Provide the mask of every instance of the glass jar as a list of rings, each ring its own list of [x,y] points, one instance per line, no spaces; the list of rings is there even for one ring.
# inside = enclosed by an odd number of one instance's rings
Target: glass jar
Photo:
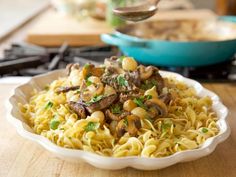
[[[120,26],[126,23],[125,22],[125,21],[118,17],[113,14],[113,9],[120,6],[125,6],[126,4],[126,0],[108,0],[107,3],[107,10],[106,19],[109,25],[113,26],[114,27]]]

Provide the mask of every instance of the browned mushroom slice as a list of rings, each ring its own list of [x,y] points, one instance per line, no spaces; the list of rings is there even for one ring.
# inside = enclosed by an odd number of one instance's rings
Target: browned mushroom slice
[[[131,113],[126,111],[120,114],[113,114],[108,108],[108,111],[107,109],[105,113],[106,115],[106,116],[112,120],[118,121],[124,118],[129,115],[131,115],[129,114]]]
[[[151,110],[149,111],[153,113],[153,109],[155,111],[153,117],[159,116],[163,117],[167,115],[168,111],[166,104],[161,100],[156,98],[152,98],[154,99],[147,100],[145,103],[145,105]]]
[[[79,69],[80,67],[79,63],[71,63],[66,66],[66,71],[67,75],[70,75],[72,69]]]
[[[131,135],[129,136],[136,136],[138,131],[141,127],[141,123],[140,118],[134,115],[129,115],[124,119],[120,120],[116,128],[116,132],[118,137],[119,137],[123,136],[125,132],[127,132]]]
[[[104,69],[100,67],[92,67],[90,71],[91,75],[94,76],[101,77],[103,75],[104,71]]]
[[[158,98],[163,101],[166,105],[168,105],[172,99],[172,95],[169,93],[165,93],[167,94],[161,94]]]
[[[114,95],[107,96],[98,101],[85,106],[85,107],[88,111],[88,112],[92,113],[96,111],[104,109],[108,107],[116,100],[117,96],[117,94],[112,94]]]
[[[162,93],[162,90],[165,86],[164,80],[160,74],[161,73],[157,72],[152,76],[153,78],[153,79],[157,81],[157,85],[155,86],[157,86],[157,90],[159,94]]]
[[[141,127],[141,123],[140,118],[134,115],[129,115],[128,117],[127,115],[128,127],[127,129],[129,133],[131,136],[136,136],[138,131]]]
[[[154,71],[154,67],[152,66],[144,67],[146,66],[141,65],[138,67],[139,75],[140,73],[140,78],[141,80],[145,80],[149,78],[153,75]]]
[[[127,128],[127,120],[123,119],[122,120],[121,119],[117,125],[116,129],[116,133],[118,137],[122,137],[125,133]]]
[[[61,87],[56,90],[56,91],[58,94],[63,93],[65,93],[71,91],[77,90],[81,87],[79,86],[72,86],[70,87]]]
[[[68,102],[68,104],[71,110],[72,109],[78,116],[79,117],[83,119],[87,118],[86,117],[86,111],[84,107],[84,106],[77,102],[73,102],[72,101]]]
[[[106,117],[107,117],[111,119],[112,120],[118,121],[121,120],[121,116],[120,118],[119,114],[113,114],[108,108],[108,111],[107,109],[105,113]]]

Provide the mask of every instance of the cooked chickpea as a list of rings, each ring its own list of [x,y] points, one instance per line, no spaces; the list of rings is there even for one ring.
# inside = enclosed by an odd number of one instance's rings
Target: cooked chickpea
[[[92,116],[90,117],[97,118],[98,118],[100,123],[102,124],[104,122],[105,118],[105,116],[103,112],[101,111],[96,111],[90,115]]]
[[[131,112],[132,114],[137,116],[141,118],[141,119],[145,119],[148,114],[146,111],[145,109],[144,111],[144,109],[140,107],[138,107],[134,108]]]
[[[125,57],[122,62],[122,67],[124,70],[131,71],[135,71],[136,70],[138,65],[136,61],[132,58],[128,57]]]
[[[147,95],[151,95],[153,99],[154,98],[158,98],[158,94],[156,90],[156,86],[153,86],[151,89],[147,90],[146,90],[144,95],[146,96]]]
[[[131,111],[138,106],[133,102],[135,101],[130,100],[126,100],[128,101],[125,101],[123,105],[123,109],[130,112]]]

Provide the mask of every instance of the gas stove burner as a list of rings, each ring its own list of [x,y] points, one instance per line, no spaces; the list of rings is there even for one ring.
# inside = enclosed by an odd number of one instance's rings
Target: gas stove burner
[[[115,55],[119,55],[118,51],[116,48],[109,46],[93,46],[76,48],[74,47],[69,47],[65,42],[61,47],[57,48],[45,48],[25,43],[21,43],[17,44],[12,44],[10,49],[6,49],[4,52],[4,58],[0,60],[0,75],[5,76],[5,75],[32,76],[45,73],[52,70],[63,68],[65,68],[68,63],[79,63],[84,64],[88,62],[95,63],[102,63],[104,59]]]
[[[68,63],[79,63],[82,65],[89,62],[94,64],[98,64],[103,63],[104,59],[113,56],[119,56],[123,55],[116,47],[108,46],[97,46],[75,47],[70,47],[65,43],[60,47],[56,48],[46,48],[25,43],[21,43],[17,44],[12,44],[11,48],[4,51],[4,58],[1,60],[0,58],[0,76],[32,76],[45,73],[52,70],[57,69],[65,68]],[[203,82],[236,82],[236,55],[233,59],[222,63],[201,67],[158,67],[162,70],[173,71],[181,74],[186,77],[194,79]]]

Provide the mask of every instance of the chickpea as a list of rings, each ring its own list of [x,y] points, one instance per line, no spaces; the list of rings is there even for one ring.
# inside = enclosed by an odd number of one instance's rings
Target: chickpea
[[[123,109],[130,112],[131,111],[138,106],[133,102],[135,101],[131,100],[128,100],[126,101],[125,101],[123,105]]]
[[[102,111],[96,111],[92,113],[91,116],[91,117],[96,118],[98,118],[100,123],[103,124],[105,119],[105,115],[104,114]]]
[[[135,71],[136,70],[138,65],[136,61],[132,58],[128,57],[125,57],[122,62],[122,67],[124,70],[131,71]]]
[[[142,119],[145,119],[148,114],[147,111],[140,107],[138,107],[134,108],[131,112],[132,114],[137,116]]]
[[[147,95],[151,95],[153,99],[154,98],[158,98],[158,94],[156,90],[156,86],[154,86],[150,89],[145,91],[144,95],[146,96]]]

